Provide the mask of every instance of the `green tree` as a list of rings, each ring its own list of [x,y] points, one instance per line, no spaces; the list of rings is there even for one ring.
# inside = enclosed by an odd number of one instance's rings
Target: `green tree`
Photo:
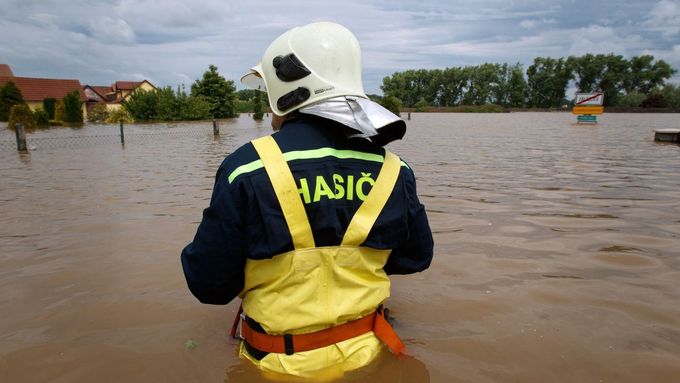
[[[596,90],[597,85],[602,77],[605,70],[603,55],[595,56],[591,54],[586,54],[586,55],[579,57],[570,56],[568,59],[572,65],[574,72],[576,82],[576,86],[579,92],[592,92]]]
[[[605,93],[604,104],[606,106],[616,105],[619,97],[622,93],[624,89],[624,83],[627,77],[627,71],[630,63],[620,55],[609,54],[604,57],[604,60],[606,69],[598,85],[599,90]]]
[[[508,106],[513,107],[524,107],[526,104],[527,82],[524,76],[524,72],[521,64],[517,63],[509,68],[508,83]]]
[[[563,58],[555,59],[548,57],[536,57],[532,65],[527,69],[528,101],[528,106],[544,108],[553,107],[559,107],[563,103],[567,86],[569,82],[573,77],[572,70],[572,62]]]
[[[610,54],[606,55],[600,54],[595,55],[589,54],[579,57],[569,57],[568,61],[572,63],[577,89],[581,92],[588,92],[601,91],[605,93],[605,105],[619,105],[618,98],[625,92],[631,92],[635,91],[640,92],[640,84],[637,80],[631,81],[632,77],[630,73],[632,62],[619,55]],[[647,65],[651,63],[651,56],[640,59],[634,58],[637,68],[644,72]],[[647,76],[643,73],[640,73],[639,80]],[[632,98],[625,102],[631,102]]]
[[[126,101],[121,102],[123,106],[135,121],[151,121],[156,119],[159,100],[158,95],[156,91],[146,91],[140,89],[129,96]]]
[[[26,129],[33,129],[37,128],[37,126],[33,113],[27,104],[23,103],[19,103],[12,106],[9,117],[8,122],[8,128],[15,130],[17,124],[23,124]]]
[[[436,96],[429,90],[433,88],[432,79],[432,73],[424,69],[419,70],[410,70],[395,73],[391,76],[385,77],[381,88],[386,96],[393,96],[401,100],[406,107],[413,107],[420,99],[424,99],[430,104]]]
[[[253,116],[254,120],[255,120],[259,121],[263,119],[263,106],[261,98],[261,93],[263,92],[257,91],[256,92],[254,96],[254,112]]]
[[[202,96],[211,104],[211,109],[212,117],[217,118],[228,118],[236,116],[234,107],[235,95],[235,89],[233,81],[227,80],[217,72],[218,68],[214,65],[210,65],[208,70],[204,73],[202,79],[195,81],[191,88],[191,96]]]
[[[440,103],[441,106],[452,106],[461,104],[468,82],[468,75],[469,71],[459,67],[455,67],[453,68],[447,68],[443,71],[441,76]]]
[[[72,123],[82,123],[83,121],[82,103],[80,100],[80,95],[79,91],[75,90],[63,97],[62,102],[64,110],[63,122]]]
[[[499,68],[498,64],[485,63],[472,69],[469,73],[470,73],[467,92],[464,98],[464,103],[468,105],[483,105],[494,102],[492,95],[492,91],[493,87],[498,85],[499,81]]]
[[[49,97],[44,99],[43,100],[43,106],[44,110],[48,113],[49,119],[54,119],[55,117],[55,110],[57,101],[55,98]]]
[[[676,71],[669,64],[662,60],[653,63],[654,57],[649,55],[631,57],[624,81],[624,88],[626,92],[639,92],[644,94],[648,94],[659,87],[664,85],[665,80],[670,79]]]
[[[4,85],[0,87],[0,121],[6,122],[9,119],[11,110],[14,105],[25,103],[20,90],[16,86],[11,80]]]

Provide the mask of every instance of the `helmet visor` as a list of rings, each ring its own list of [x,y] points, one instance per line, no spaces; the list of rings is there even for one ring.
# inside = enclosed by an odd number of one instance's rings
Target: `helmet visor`
[[[263,78],[261,74],[261,66],[257,65],[249,70],[249,71],[241,77],[240,82],[244,85],[249,88],[258,90],[266,92],[266,85]]]

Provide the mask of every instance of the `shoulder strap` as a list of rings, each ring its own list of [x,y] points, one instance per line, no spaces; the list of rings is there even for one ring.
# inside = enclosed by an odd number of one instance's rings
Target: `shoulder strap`
[[[295,249],[311,248],[315,247],[314,239],[308,218],[300,197],[298,189],[290,169],[279,147],[271,136],[266,136],[251,141],[262,161],[267,174],[271,182],[280,205],[285,219],[292,237]]]
[[[399,157],[385,149],[385,160],[376,181],[365,200],[354,215],[347,229],[343,238],[342,245],[348,245],[359,246],[365,241],[378,216],[384,207],[396,183],[400,170],[400,162]]]

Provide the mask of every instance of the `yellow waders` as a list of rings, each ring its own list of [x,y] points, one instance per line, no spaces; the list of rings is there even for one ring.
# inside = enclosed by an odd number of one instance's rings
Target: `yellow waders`
[[[260,324],[267,333],[273,335],[310,333],[362,318],[374,312],[390,295],[390,281],[383,269],[391,250],[383,250],[361,247],[392,191],[400,171],[400,158],[386,150],[384,162],[378,177],[369,194],[351,220],[340,246],[316,247],[310,225],[293,176],[278,146],[270,135],[252,142],[263,163],[280,204],[294,243],[294,250],[263,260],[247,260],[245,268],[245,284],[241,295],[244,313]],[[283,353],[269,353],[259,361],[249,355],[241,344],[240,354],[251,361],[262,370],[300,376],[318,376],[320,371],[330,369],[336,374],[362,367],[375,359],[382,347],[374,333],[370,331],[359,336],[320,348],[287,355]]]

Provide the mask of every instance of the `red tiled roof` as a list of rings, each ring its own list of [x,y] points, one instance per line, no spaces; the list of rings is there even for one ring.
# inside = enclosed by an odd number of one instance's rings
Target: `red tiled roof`
[[[107,100],[107,95],[108,95],[116,92],[109,86],[97,86],[85,85],[82,89],[89,88],[102,98],[102,99]]]
[[[79,81],[71,79],[49,79],[41,78],[11,77],[5,76],[0,78],[0,86],[11,81],[19,88],[25,101],[30,101],[37,102],[49,97],[61,99],[67,94],[75,90],[79,92],[81,101],[86,101],[87,98]]]
[[[13,73],[12,73],[11,69],[8,64],[0,64],[0,77],[14,77]]]
[[[117,90],[133,90],[135,89],[142,84],[143,81],[136,82],[132,81],[116,81],[115,85],[114,83],[114,88]]]

